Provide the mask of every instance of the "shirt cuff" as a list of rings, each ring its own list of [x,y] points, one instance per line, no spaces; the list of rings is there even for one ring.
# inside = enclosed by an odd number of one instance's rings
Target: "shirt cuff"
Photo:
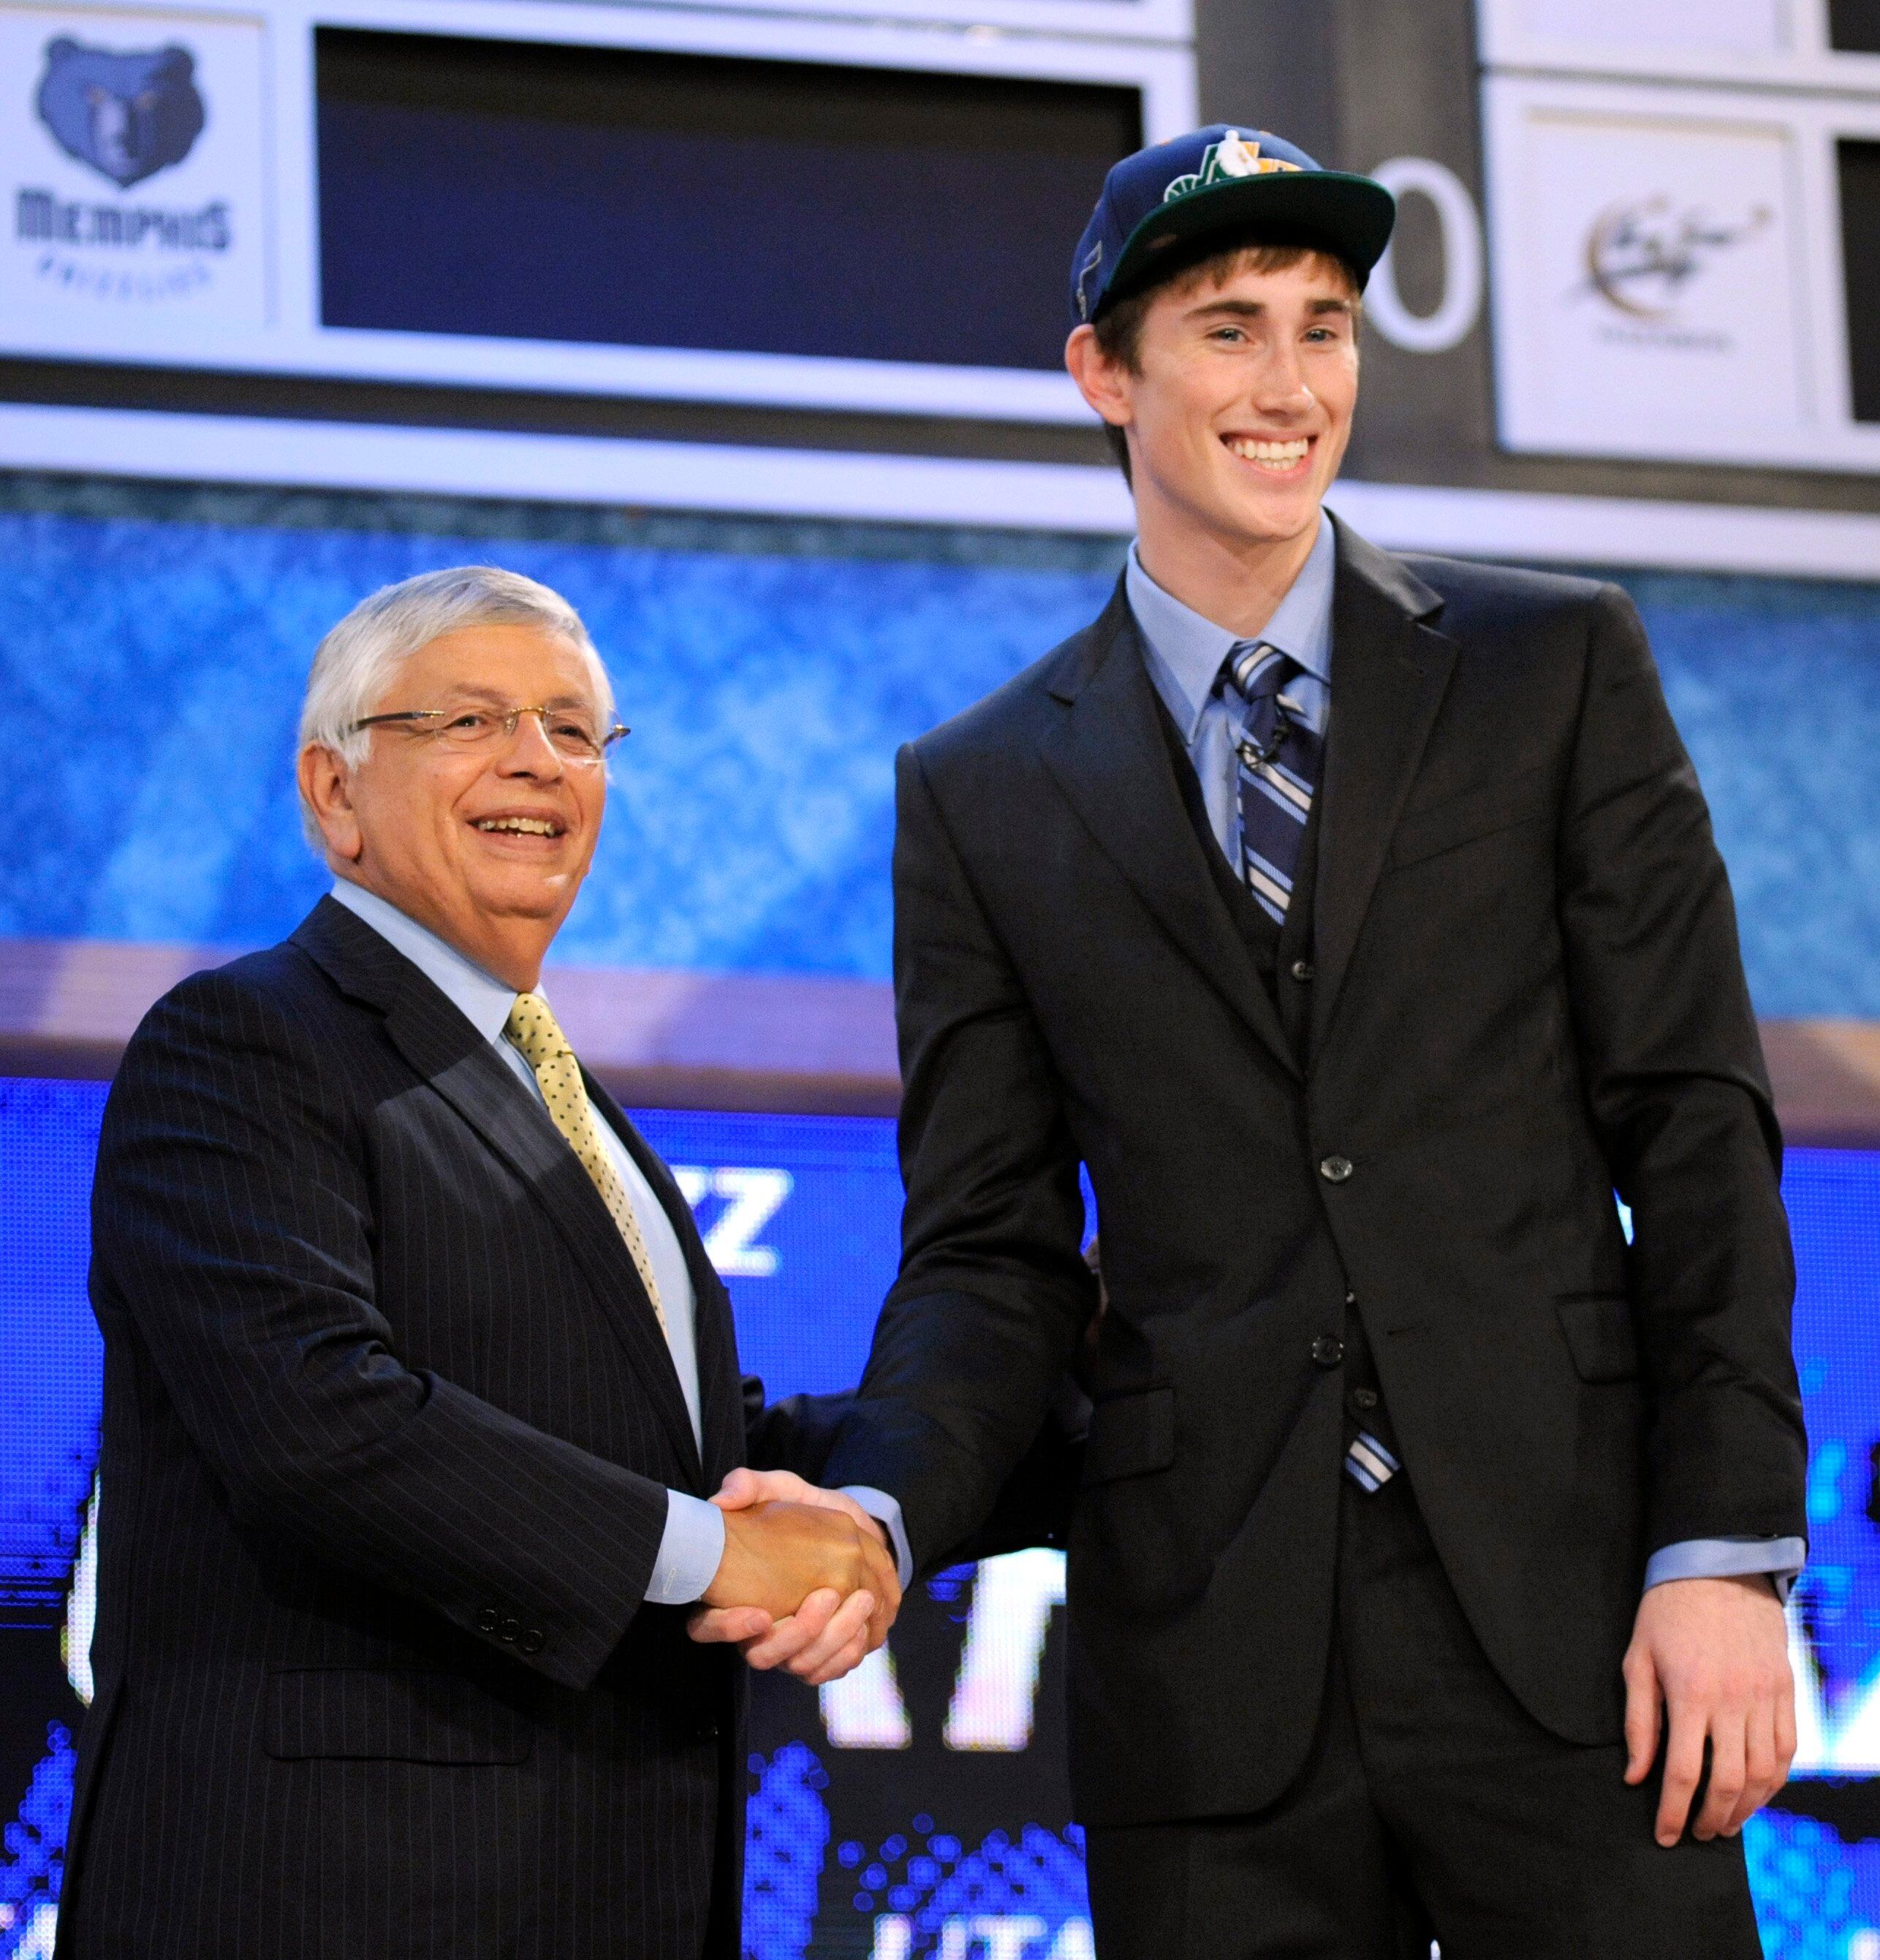
[[[1644,1577],[1645,1590],[1670,1580],[1767,1574],[1783,1602],[1806,1561],[1806,1542],[1799,1537],[1730,1537],[1681,1542],[1663,1547],[1649,1560]]]
[[[667,1515],[652,1577],[644,1596],[647,1603],[677,1605],[698,1602],[714,1578],[724,1554],[725,1531],[724,1513],[717,1507],[689,1494],[669,1489]]]
[[[871,1486],[841,1486],[843,1491],[885,1529],[895,1560],[899,1583],[904,1591],[913,1577],[913,1562],[899,1503],[894,1497]]]

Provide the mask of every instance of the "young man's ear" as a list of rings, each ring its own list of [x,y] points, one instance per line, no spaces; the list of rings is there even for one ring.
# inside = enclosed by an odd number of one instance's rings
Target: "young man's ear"
[[[1121,363],[1112,360],[1102,348],[1093,327],[1086,323],[1075,327],[1067,342],[1064,356],[1066,367],[1087,403],[1105,422],[1118,428],[1126,426],[1133,417],[1128,369]]]

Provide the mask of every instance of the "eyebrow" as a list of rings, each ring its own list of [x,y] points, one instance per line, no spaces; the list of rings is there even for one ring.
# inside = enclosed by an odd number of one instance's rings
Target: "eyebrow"
[[[504,695],[494,689],[469,683],[456,683],[443,690],[445,698],[465,703],[485,703],[506,709],[511,705]],[[539,705],[551,710],[596,708],[594,702],[578,694],[565,693],[552,696]]]
[[[1267,315],[1269,309],[1264,302],[1242,299],[1225,298],[1207,302],[1190,310],[1189,318],[1198,319],[1211,316],[1256,319]],[[1355,313],[1354,301],[1343,297],[1324,297],[1308,301],[1307,311],[1315,316],[1335,314],[1349,317]]]

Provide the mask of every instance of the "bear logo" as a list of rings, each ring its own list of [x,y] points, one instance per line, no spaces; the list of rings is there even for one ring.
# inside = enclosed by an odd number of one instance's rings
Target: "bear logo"
[[[65,151],[125,189],[186,158],[205,125],[205,107],[194,81],[194,59],[187,49],[173,44],[154,50],[123,54],[87,46],[62,36],[46,48],[46,67],[37,95],[37,113]]]

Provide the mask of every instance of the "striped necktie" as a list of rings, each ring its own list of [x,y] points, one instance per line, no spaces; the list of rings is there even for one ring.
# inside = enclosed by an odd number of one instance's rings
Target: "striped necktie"
[[[1231,648],[1218,683],[1227,705],[1241,718],[1236,745],[1242,873],[1252,896],[1275,921],[1284,922],[1322,762],[1322,743],[1283,692],[1304,670],[1289,656],[1261,641],[1242,641]]]
[[[552,1121],[574,1151],[606,1205],[644,1284],[663,1332],[666,1331],[666,1315],[647,1247],[627,1192],[606,1154],[578,1064],[544,996],[532,991],[517,995],[504,1032],[527,1061],[541,1088]]]

